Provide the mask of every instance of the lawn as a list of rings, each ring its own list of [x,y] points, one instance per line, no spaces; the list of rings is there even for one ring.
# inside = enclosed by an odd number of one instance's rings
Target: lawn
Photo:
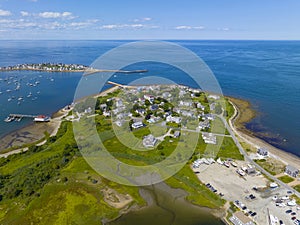
[[[285,175],[278,178],[278,179],[285,183],[289,183],[295,180],[294,179],[294,178],[291,177],[287,175]]]

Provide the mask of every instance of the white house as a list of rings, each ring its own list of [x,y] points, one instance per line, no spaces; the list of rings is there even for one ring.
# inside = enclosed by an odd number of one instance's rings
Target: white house
[[[216,136],[214,134],[210,133],[202,133],[202,137],[205,143],[208,144],[215,144],[217,143]]]
[[[207,118],[206,120],[199,122],[199,123],[198,127],[202,130],[208,128],[210,128],[210,122]]]
[[[166,117],[166,122],[173,122],[178,124],[181,123],[181,117],[174,117],[170,115]]]
[[[132,128],[137,129],[142,127],[145,125],[141,122],[143,121],[139,121],[134,123],[131,125]]]

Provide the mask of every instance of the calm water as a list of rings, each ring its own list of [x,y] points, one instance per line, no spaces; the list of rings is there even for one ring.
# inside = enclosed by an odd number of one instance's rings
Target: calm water
[[[192,50],[206,62],[215,74],[225,94],[249,100],[260,113],[257,118],[248,124],[248,128],[261,133],[268,134],[269,138],[264,138],[269,142],[292,153],[299,155],[300,135],[300,121],[298,117],[300,113],[300,42],[284,41],[177,41],[177,43]],[[24,120],[19,123],[15,122],[7,124],[3,122],[8,113],[51,114],[72,101],[74,92],[81,75],[77,73],[63,73],[27,72],[0,72],[0,92],[4,92],[0,96],[0,137],[32,121]],[[90,65],[97,57],[109,50],[126,42],[120,41],[0,41],[0,66],[14,65],[20,63],[58,62]],[[164,65],[150,64],[142,64],[135,67],[150,70],[142,76],[155,75],[160,75],[170,78],[179,83],[191,84],[190,80],[186,80],[182,72]],[[118,75],[111,80],[125,83],[137,78],[142,75]],[[15,92],[16,84],[20,82],[20,89]],[[40,82],[34,87],[27,83]],[[18,97],[23,97],[19,104]],[[27,97],[31,91],[32,96]],[[8,89],[13,91],[7,93]],[[14,99],[8,101],[9,97]]]
[[[137,211],[130,212],[122,216],[118,219],[108,224],[111,225],[131,225],[135,224],[152,225],[154,224],[171,225],[223,225],[224,223],[218,219],[209,214],[209,211],[198,207],[191,204],[184,200],[184,197],[187,195],[181,190],[177,189],[173,189],[162,183],[149,187],[143,188],[142,195],[146,199],[149,206]]]

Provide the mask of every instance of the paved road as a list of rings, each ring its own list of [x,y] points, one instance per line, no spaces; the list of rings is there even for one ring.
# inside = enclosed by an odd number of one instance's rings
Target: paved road
[[[233,140],[238,148],[239,148],[240,153],[244,156],[245,160],[246,160],[255,166],[256,168],[257,169],[280,185],[280,186],[285,188],[288,190],[292,191],[297,196],[300,198],[300,193],[280,180],[271,174],[263,168],[250,158],[244,149],[239,142],[236,136],[234,135],[237,133],[230,119],[229,124],[227,123],[226,119],[221,116],[216,115],[224,122],[225,126],[233,139]],[[235,111],[237,111],[236,107],[234,105]],[[236,114],[232,117],[233,118],[234,118]]]

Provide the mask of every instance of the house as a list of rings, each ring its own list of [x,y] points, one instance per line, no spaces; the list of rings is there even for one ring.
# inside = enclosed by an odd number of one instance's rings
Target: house
[[[149,148],[153,148],[156,144],[157,143],[157,139],[151,134],[150,134],[146,136],[145,136],[143,140],[143,143],[144,147]]]
[[[136,109],[135,112],[141,115],[145,114],[146,110],[145,112],[145,109]]]
[[[110,112],[106,111],[104,111],[103,114],[105,117],[109,117],[110,116]]]
[[[116,101],[116,107],[122,107],[123,105],[123,101],[120,99]]]
[[[269,153],[267,149],[265,148],[259,148],[257,152],[260,156],[268,156]]]
[[[164,92],[162,95],[163,98],[166,99],[171,97],[172,95],[168,92]]]
[[[200,124],[198,125],[199,129],[203,130],[207,128],[210,128],[210,121],[207,119],[198,123]]]
[[[176,138],[178,138],[180,135],[180,131],[175,131],[173,136]]]
[[[217,143],[216,136],[214,134],[210,133],[202,133],[202,137],[205,143],[208,144],[215,144]]]
[[[141,122],[143,121],[139,121],[134,123],[130,126],[134,129],[137,129],[142,127],[145,125]]]
[[[181,117],[179,117],[167,116],[166,118],[166,122],[173,122],[178,124],[181,123]]]
[[[255,225],[255,223],[241,211],[238,211],[234,213],[229,219],[234,225]]]
[[[122,126],[124,123],[124,121],[118,120],[114,123],[118,126],[121,127],[122,127]]]
[[[191,101],[180,101],[179,104],[181,106],[188,107],[192,107],[193,106],[193,102]]]
[[[215,100],[221,99],[220,98],[220,96],[214,95],[210,95],[207,97]]]
[[[150,101],[148,102],[153,103],[154,99],[154,96],[150,95],[144,95],[144,99]]]
[[[102,111],[105,111],[107,109],[107,105],[106,104],[102,104],[99,106]]]
[[[212,114],[205,114],[201,117],[205,120],[207,119],[210,120],[214,120],[215,118],[216,117]]]
[[[155,111],[159,109],[159,106],[156,104],[152,104],[154,105],[150,105],[149,109],[152,111]]]
[[[205,108],[201,103],[197,103],[196,107],[199,109],[204,110]]]
[[[285,173],[288,174],[288,175],[296,178],[299,174],[299,169],[296,168],[290,165],[287,165],[285,169]]]

